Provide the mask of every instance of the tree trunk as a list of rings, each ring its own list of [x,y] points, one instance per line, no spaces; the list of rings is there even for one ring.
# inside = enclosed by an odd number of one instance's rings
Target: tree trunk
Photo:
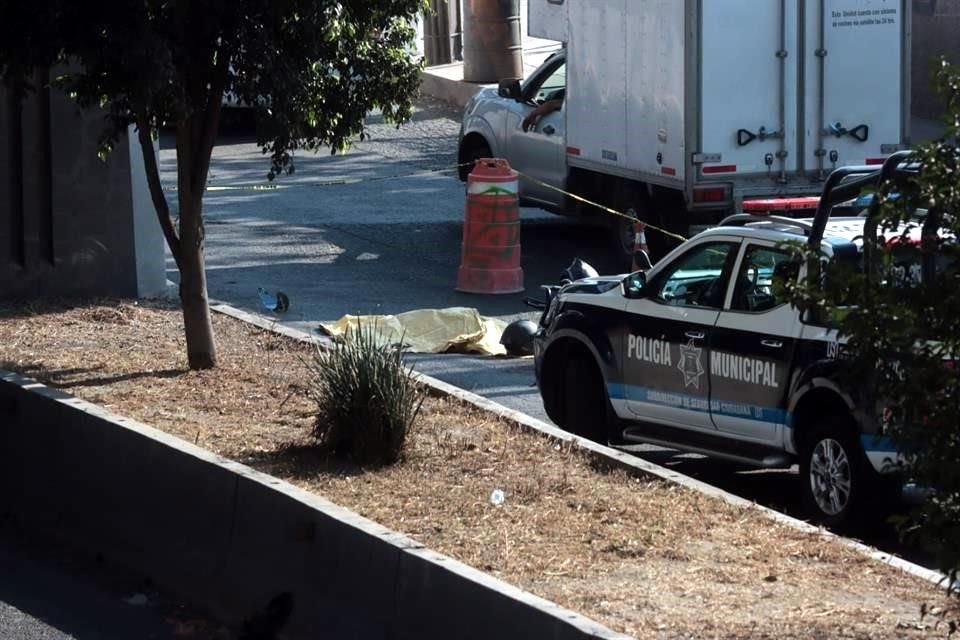
[[[183,315],[189,367],[194,370],[213,368],[216,364],[216,350],[209,308],[204,255],[205,233],[202,214],[202,199],[205,186],[203,179],[197,179],[198,163],[209,162],[209,154],[198,148],[197,142],[200,137],[196,132],[196,122],[189,118],[177,125],[177,140],[180,262],[180,296]]]
[[[180,282],[180,297],[182,306],[189,367],[194,370],[212,368],[216,366],[216,351],[211,318],[209,308],[204,255],[204,230],[200,197],[182,197],[189,194],[182,194],[180,204],[180,235],[181,249]]]

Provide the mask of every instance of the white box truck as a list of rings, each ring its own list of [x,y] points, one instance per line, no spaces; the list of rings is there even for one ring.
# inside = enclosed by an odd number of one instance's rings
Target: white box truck
[[[686,233],[690,225],[710,224],[748,198],[815,195],[834,166],[876,164],[909,142],[911,0],[528,0],[529,35],[563,41],[566,47],[522,83],[504,81],[497,92],[480,93],[467,108],[461,138],[461,159],[470,159],[470,143],[484,137],[485,150],[506,158],[530,178],[521,181],[521,195],[528,202],[567,215],[597,210],[543,186],[549,184],[623,211],[630,209],[653,224]],[[562,110],[544,117],[529,131],[522,131],[521,118],[548,95],[541,86],[559,81],[567,84]],[[504,100],[509,114],[499,117],[485,101]],[[628,253],[632,235],[624,224],[616,236]]]

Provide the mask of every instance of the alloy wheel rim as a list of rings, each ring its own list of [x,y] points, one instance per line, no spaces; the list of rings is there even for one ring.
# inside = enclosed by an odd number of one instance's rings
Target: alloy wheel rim
[[[827,515],[834,516],[843,511],[849,503],[852,483],[851,465],[846,451],[840,442],[831,438],[824,438],[818,442],[811,453],[809,479],[814,499],[819,509]]]

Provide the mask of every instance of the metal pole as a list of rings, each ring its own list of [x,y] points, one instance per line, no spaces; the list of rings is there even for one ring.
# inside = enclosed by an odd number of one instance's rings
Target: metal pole
[[[430,0],[429,7],[424,10],[423,18],[424,24],[424,51],[428,67],[452,62],[450,53],[449,18],[447,6],[447,0]]]
[[[430,6],[424,9],[422,15],[423,25],[424,54],[426,61],[426,65],[429,66],[436,64],[436,35],[435,14],[432,0]]]
[[[462,14],[462,4],[461,0],[451,0],[454,4],[455,18],[454,31],[451,36],[452,42],[452,56],[454,60],[463,61],[463,37]]]
[[[436,0],[437,4],[437,29],[436,33],[437,41],[437,58],[440,64],[448,64],[452,62],[451,51],[449,9],[447,0]]]

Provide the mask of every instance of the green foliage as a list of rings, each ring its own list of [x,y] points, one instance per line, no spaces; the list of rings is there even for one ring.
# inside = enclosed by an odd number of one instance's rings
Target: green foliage
[[[258,109],[266,124],[260,142],[273,161],[273,173],[290,167],[295,149],[343,148],[351,137],[361,133],[365,114],[379,107],[387,121],[402,122],[410,117],[421,63],[409,55],[414,35],[413,23],[425,0],[201,0],[75,3],[68,0],[41,0],[8,6],[0,23],[0,74],[6,82],[23,86],[31,81],[34,70],[60,65],[57,80],[82,106],[102,106],[110,112],[104,143],[106,148],[132,123],[152,126],[173,125],[218,111],[225,93]]]
[[[396,462],[402,454],[407,436],[423,402],[424,394],[415,381],[412,371],[402,363],[403,347],[379,344],[374,326],[361,327],[358,322],[356,329],[350,328],[331,350],[318,349],[311,367],[310,396],[317,404],[317,415],[312,434],[325,447],[338,454],[348,456],[358,464],[384,465]]]
[[[831,325],[847,338],[845,370],[863,396],[860,400],[886,428],[899,450],[906,453],[905,473],[919,484],[934,490],[934,494],[903,526],[903,532],[917,537],[935,552],[939,568],[956,578],[960,565],[960,242],[960,152],[956,144],[960,126],[960,69],[943,62],[936,71],[936,80],[948,106],[945,138],[916,147],[910,161],[915,171],[905,179],[880,185],[873,195],[878,204],[876,231],[865,225],[863,260],[855,263],[833,263],[823,269],[819,254],[808,248],[801,250],[810,265],[816,265],[812,278],[788,289],[793,303]]]
[[[204,274],[202,201],[225,95],[257,109],[263,123],[257,140],[270,160],[264,171],[270,179],[293,168],[293,154],[297,149],[343,148],[362,130],[365,116],[378,108],[386,121],[398,123],[410,117],[421,65],[408,54],[415,33],[411,25],[426,0],[130,0],[123,2],[78,2],[74,0],[39,0],[7,3],[0,14],[0,79],[19,92],[54,83],[82,107],[103,109],[106,114],[99,155],[103,159],[134,124],[144,155],[147,182],[161,228],[180,273],[180,287],[189,364],[193,368],[215,367],[216,359]],[[161,186],[152,143],[160,126],[175,128],[177,160],[177,218],[175,222]]]

